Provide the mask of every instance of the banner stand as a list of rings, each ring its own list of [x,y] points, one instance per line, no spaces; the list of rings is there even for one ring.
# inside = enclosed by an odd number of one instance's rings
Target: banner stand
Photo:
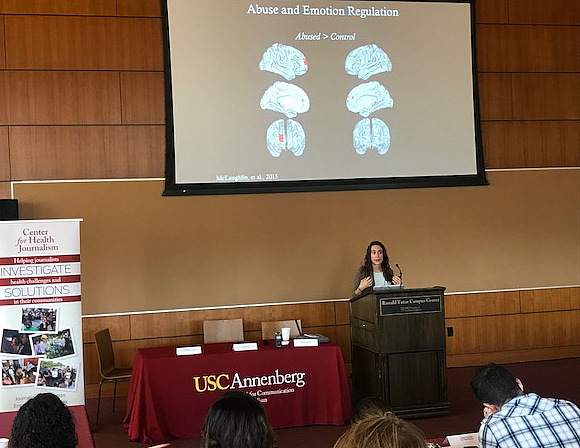
[[[0,361],[2,368],[2,382],[0,386],[0,412],[16,411],[29,399],[40,393],[51,392],[57,395],[67,406],[84,405],[83,341],[82,334],[80,237],[80,219],[59,220],[26,220],[0,221],[0,330],[1,334]]]

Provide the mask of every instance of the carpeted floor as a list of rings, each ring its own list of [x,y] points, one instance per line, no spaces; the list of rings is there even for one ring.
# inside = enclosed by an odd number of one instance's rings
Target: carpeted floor
[[[477,432],[481,418],[481,408],[473,397],[469,387],[469,382],[475,371],[472,367],[448,369],[448,383],[451,412],[449,416],[411,420],[421,428],[428,439],[442,438],[447,435],[471,432]],[[541,361],[506,365],[511,372],[522,380],[527,391],[532,391],[547,397],[565,398],[580,405],[580,384],[577,380],[580,373],[580,357],[555,361]],[[112,399],[103,399],[98,427],[94,427],[97,399],[87,399],[87,409],[93,430],[96,448],[136,448],[149,447],[155,444],[143,444],[129,441],[122,423],[125,410],[125,397],[121,397],[117,402],[116,411],[112,412]],[[275,430],[278,448],[331,448],[338,437],[346,430],[347,426],[313,426],[315,427],[294,428]],[[198,448],[199,439],[169,441],[169,448]]]

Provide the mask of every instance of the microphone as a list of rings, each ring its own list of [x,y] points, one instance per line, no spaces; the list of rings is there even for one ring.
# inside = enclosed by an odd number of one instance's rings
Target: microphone
[[[401,286],[403,283],[403,274],[401,269],[398,263],[395,264],[395,265],[397,268],[399,272],[399,277],[401,280]]]

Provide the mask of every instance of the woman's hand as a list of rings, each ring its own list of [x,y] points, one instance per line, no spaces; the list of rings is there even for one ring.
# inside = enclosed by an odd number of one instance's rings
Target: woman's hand
[[[393,276],[392,279],[392,284],[396,285],[400,285],[401,284],[401,280],[400,277],[396,276]]]
[[[368,276],[364,278],[359,282],[359,286],[355,289],[355,295],[359,295],[362,294],[363,290],[372,286],[373,282],[372,277]]]

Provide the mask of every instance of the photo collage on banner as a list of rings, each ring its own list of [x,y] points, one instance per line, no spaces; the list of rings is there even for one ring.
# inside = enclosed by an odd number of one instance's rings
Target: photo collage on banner
[[[69,220],[0,221],[0,361],[2,372],[2,381],[0,387],[0,412],[15,411],[29,399],[39,393],[51,392],[59,396],[66,405],[84,405],[84,390],[82,346],[80,236],[80,219]]]

